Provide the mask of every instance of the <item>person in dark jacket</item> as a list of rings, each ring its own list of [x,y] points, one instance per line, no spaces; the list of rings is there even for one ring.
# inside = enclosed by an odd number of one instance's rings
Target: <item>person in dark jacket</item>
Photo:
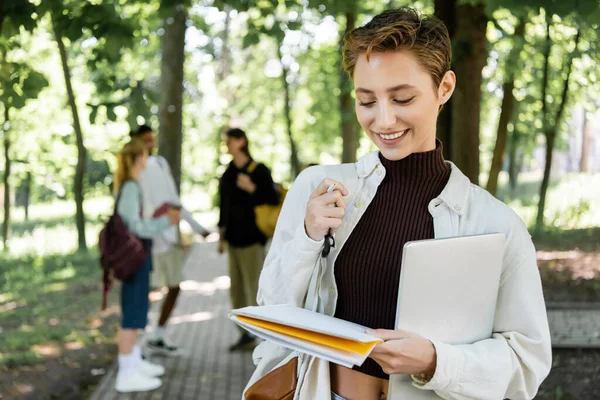
[[[254,207],[263,204],[277,204],[279,199],[270,171],[265,165],[254,161],[250,154],[248,139],[244,130],[233,128],[227,131],[224,137],[229,153],[234,157],[220,180],[220,219],[219,223],[220,235],[218,250],[221,255],[227,246],[231,282],[230,295],[233,309],[256,305],[259,278],[265,258],[265,247],[267,239],[256,225]],[[228,349],[231,351],[250,349],[256,345],[255,338],[240,328],[242,334],[239,340]]]

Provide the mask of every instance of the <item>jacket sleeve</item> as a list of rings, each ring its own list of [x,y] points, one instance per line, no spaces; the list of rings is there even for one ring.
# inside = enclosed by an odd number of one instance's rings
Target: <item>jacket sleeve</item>
[[[209,231],[207,229],[194,219],[193,215],[186,209],[182,207],[181,212],[181,216],[191,227],[195,233],[202,234]]]
[[[302,306],[308,287],[310,277],[323,245],[323,240],[317,242],[309,238],[305,232],[304,221],[308,199],[315,187],[311,182],[311,176],[316,166],[302,172],[291,187],[285,199],[278,221],[272,243],[260,276],[257,300],[259,305],[288,304]]]
[[[502,278],[497,305],[492,338],[466,345],[450,345],[432,341],[437,351],[437,369],[431,381],[424,385],[414,384],[420,389],[433,390],[443,399],[487,399],[494,400],[508,398],[516,400],[534,399],[540,385],[550,371],[552,359],[550,336],[539,271],[537,266],[535,249],[525,226],[518,220],[515,232],[505,252],[505,264],[507,257],[510,264],[508,271]],[[520,255],[518,259],[510,256],[511,251],[510,247],[517,248]]]
[[[131,181],[126,181],[121,189],[121,193],[117,207],[117,211],[125,223],[130,232],[139,237],[150,239],[159,235],[165,229],[170,226],[168,217],[164,215],[157,219],[145,220],[141,218],[140,213],[141,202],[140,204],[141,193],[137,184]]]

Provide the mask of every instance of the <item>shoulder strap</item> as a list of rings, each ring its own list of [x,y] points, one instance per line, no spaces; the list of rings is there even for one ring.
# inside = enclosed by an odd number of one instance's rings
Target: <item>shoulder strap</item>
[[[247,168],[246,171],[250,174],[254,172],[258,166],[258,163],[255,161],[253,159]]]

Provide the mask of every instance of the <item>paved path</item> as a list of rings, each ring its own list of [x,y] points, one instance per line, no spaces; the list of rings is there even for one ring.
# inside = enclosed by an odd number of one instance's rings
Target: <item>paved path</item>
[[[227,316],[230,306],[228,294],[229,280],[226,271],[226,257],[217,255],[215,244],[197,244],[189,257],[185,270],[186,282],[182,283],[182,292],[173,316],[168,324],[167,335],[185,349],[185,355],[177,358],[154,357],[153,360],[166,366],[167,373],[163,378],[163,386],[153,392],[120,395],[114,389],[116,366],[111,367],[90,400],[159,400],[194,400],[198,399],[215,400],[240,400],[242,391],[254,369],[250,352],[228,354],[227,347],[238,339],[238,331]],[[155,303],[150,318],[151,322],[157,318]]]
[[[146,393],[119,395],[114,389],[116,366],[111,367],[90,400],[240,400],[242,391],[253,370],[251,353],[227,353],[227,346],[237,339],[238,331],[226,316],[230,308],[228,295],[229,281],[226,271],[226,258],[216,254],[216,247],[213,243],[196,245],[186,265],[186,275],[187,281],[182,284],[183,291],[167,331],[169,337],[185,349],[185,355],[178,358],[155,358],[154,360],[166,366],[167,372],[160,389]],[[549,317],[554,347],[600,347],[600,310],[550,310]],[[151,321],[156,318],[156,304],[151,313]]]

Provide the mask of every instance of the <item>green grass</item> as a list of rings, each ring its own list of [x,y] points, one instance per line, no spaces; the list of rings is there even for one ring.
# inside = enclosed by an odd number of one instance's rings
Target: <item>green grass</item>
[[[34,363],[48,355],[35,346],[51,343],[60,349],[65,342],[78,342],[84,345],[94,342],[113,340],[110,331],[99,329],[104,322],[98,322],[101,299],[101,270],[98,263],[98,253],[93,249],[88,253],[76,253],[60,255],[42,256],[29,255],[16,257],[0,256],[0,324],[2,330],[0,337],[0,365],[12,366]],[[117,294],[113,293],[111,297],[113,302]]]
[[[59,353],[65,350],[64,344],[74,342],[83,345],[113,341],[114,324],[118,319],[117,314],[106,318],[100,316],[102,290],[101,275],[96,244],[99,230],[112,210],[112,201],[110,197],[86,200],[85,207],[87,221],[86,236],[90,248],[89,252],[76,252],[77,238],[74,222],[75,207],[72,202],[58,201],[48,204],[33,205],[30,209],[30,220],[24,221],[23,209],[15,209],[13,214],[12,235],[8,252],[0,252],[0,366],[15,367],[37,363],[51,357],[44,349],[53,348]],[[201,223],[212,227],[216,222],[216,214],[211,211],[197,214]],[[115,286],[109,296],[109,306],[116,303],[118,294]],[[194,204],[193,199],[188,199],[187,203]]]

